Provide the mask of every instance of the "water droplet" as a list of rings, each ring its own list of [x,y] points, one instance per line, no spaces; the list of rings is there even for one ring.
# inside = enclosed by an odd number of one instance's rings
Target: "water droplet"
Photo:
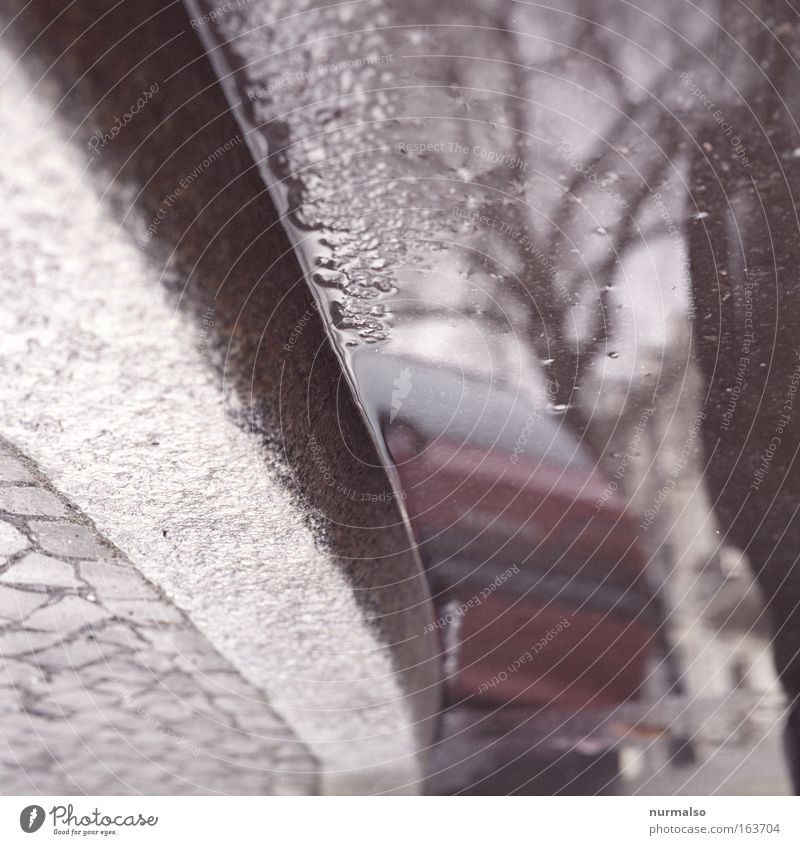
[[[312,280],[316,283],[324,287],[339,287],[341,280],[341,275],[335,272],[319,271],[312,274]]]

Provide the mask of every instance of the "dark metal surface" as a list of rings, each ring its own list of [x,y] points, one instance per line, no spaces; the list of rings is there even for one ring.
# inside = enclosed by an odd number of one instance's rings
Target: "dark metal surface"
[[[186,4],[291,237],[434,587],[447,693],[444,723],[468,713],[501,738],[512,724],[547,721],[540,709],[563,713],[542,740],[546,748],[577,715],[603,751],[613,745],[607,729],[623,702],[680,700],[691,664],[681,642],[681,617],[705,610],[699,574],[682,595],[672,587],[688,571],[717,572],[716,596],[728,576],[721,558],[744,552],[766,598],[778,670],[791,698],[800,693],[798,604],[800,581],[794,574],[793,465],[800,428],[793,417],[798,357],[791,292],[799,228],[792,187],[800,158],[793,102],[797,88],[797,11],[790,3],[499,3],[436,7],[421,3],[253,4],[217,11],[212,0]],[[687,512],[700,508],[701,527],[687,528]],[[674,748],[687,745],[673,722]]]

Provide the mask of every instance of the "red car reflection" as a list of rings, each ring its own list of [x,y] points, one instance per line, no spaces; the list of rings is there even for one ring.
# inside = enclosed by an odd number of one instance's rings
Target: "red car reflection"
[[[545,706],[569,708],[606,707],[635,697],[642,687],[653,631],[644,576],[646,560],[629,517],[607,491],[604,479],[585,461],[562,462],[548,457],[549,448],[515,459],[500,437],[486,447],[442,436],[430,440],[403,423],[388,427],[387,442],[401,481],[412,526],[436,594],[437,620],[448,658],[445,662],[448,698],[478,704],[510,704],[538,708]]]

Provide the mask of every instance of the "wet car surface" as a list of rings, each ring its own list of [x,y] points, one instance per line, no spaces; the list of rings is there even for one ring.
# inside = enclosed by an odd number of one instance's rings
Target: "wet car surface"
[[[187,0],[189,28],[200,40],[293,248],[374,449],[357,455],[382,480],[370,488],[341,484],[340,495],[383,507],[379,516],[424,570],[431,601],[413,637],[434,635],[441,690],[435,732],[427,750],[429,792],[696,792],[756,789],[746,775],[767,759],[775,771],[765,789],[787,789],[776,736],[785,717],[789,768],[797,779],[800,731],[791,701],[800,694],[800,579],[794,571],[797,526],[794,463],[800,440],[795,401],[800,372],[793,289],[799,228],[794,191],[800,160],[797,108],[798,12],[790,3],[580,2],[446,5],[382,2],[233,4],[222,13],[213,0]],[[341,442],[310,437],[307,444],[320,484],[328,484]]]
[[[796,655],[798,579],[792,572],[793,462],[798,442],[793,402],[798,381],[791,286],[798,227],[793,191],[798,143],[793,90],[797,74],[797,11],[789,4],[514,3],[431,9],[424,4],[256,5],[214,19],[211,1],[187,5],[303,263],[322,315],[403,507],[430,578],[442,629],[447,721],[461,707],[597,709],[599,726],[609,725],[608,707],[619,702],[677,700],[692,684],[678,619],[716,576],[718,593],[745,575],[740,558],[748,558],[765,599],[778,670],[791,699],[800,692]],[[676,756],[691,757],[693,728],[672,727]],[[561,618],[569,621],[538,655],[519,661]],[[749,666],[734,659],[729,670],[746,690]],[[512,573],[482,601],[480,595],[503,573]],[[756,609],[745,635],[764,623]]]

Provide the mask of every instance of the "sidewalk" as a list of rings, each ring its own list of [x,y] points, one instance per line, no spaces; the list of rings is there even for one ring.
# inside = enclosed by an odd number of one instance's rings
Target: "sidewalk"
[[[210,645],[193,624],[96,531],[90,521],[52,487],[34,465],[0,437],[0,650],[5,668],[0,674],[0,709],[4,714],[0,743],[0,792],[7,794],[210,794],[306,794],[315,790],[315,761],[259,694]]]

